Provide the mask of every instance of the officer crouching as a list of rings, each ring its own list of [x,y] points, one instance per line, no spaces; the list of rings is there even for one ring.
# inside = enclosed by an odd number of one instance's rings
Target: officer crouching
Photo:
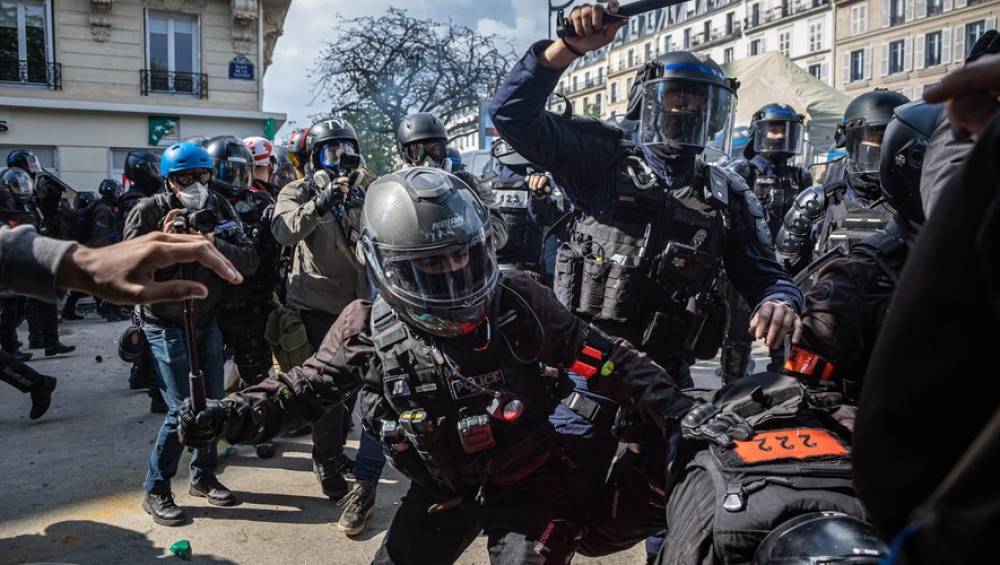
[[[452,563],[483,530],[490,532],[489,546],[493,558],[512,563],[564,563],[571,558],[582,523],[589,514],[614,452],[614,442],[593,443],[550,424],[550,417],[570,391],[561,378],[547,376],[543,365],[568,368],[590,379],[592,388],[632,407],[648,421],[665,429],[693,414],[684,436],[728,441],[730,435],[746,438],[750,430],[742,420],[679,394],[671,376],[623,340],[613,339],[569,313],[547,289],[523,273],[501,274],[497,268],[488,209],[459,179],[439,169],[416,167],[383,177],[369,187],[364,207],[361,239],[366,267],[380,294],[374,303],[357,299],[338,318],[318,350],[305,364],[209,405],[197,415],[186,405],[181,418],[182,440],[189,446],[210,445],[220,436],[234,443],[259,443],[315,420],[358,388],[366,431],[382,441],[387,456],[412,481],[374,561],[400,563]]]

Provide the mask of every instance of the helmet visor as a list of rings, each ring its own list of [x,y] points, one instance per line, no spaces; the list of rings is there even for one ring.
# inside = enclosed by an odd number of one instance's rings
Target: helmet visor
[[[884,124],[876,126],[864,126],[847,129],[845,133],[845,145],[848,161],[851,166],[850,171],[858,173],[878,173],[880,164],[882,140],[885,130]]]
[[[43,172],[43,170],[39,160],[35,154],[27,151],[24,155],[25,166],[27,171],[32,174],[35,174]]]
[[[250,187],[252,180],[252,163],[241,157],[232,156],[224,159],[216,160],[212,176],[216,181],[237,189]]]
[[[772,154],[784,154],[797,155],[801,153],[802,139],[802,123],[782,120],[759,120],[755,126],[756,130],[754,136],[754,151],[765,155]]]
[[[11,192],[15,197],[27,197],[32,194],[33,186],[31,177],[25,171],[18,169],[10,169],[2,175],[2,186]]]
[[[425,165],[441,168],[446,160],[448,159],[447,150],[444,142],[440,140],[431,140],[429,141],[422,141],[409,144],[404,147],[404,154],[409,165]]]
[[[347,141],[334,141],[324,146],[319,149],[319,162],[322,168],[330,171],[334,171],[338,169],[340,157],[345,154],[352,155],[356,155],[357,151],[352,143]]]
[[[699,151],[709,146],[724,151],[728,151],[731,132],[731,126],[736,97],[734,92],[716,84],[689,79],[672,78],[650,81],[644,85],[644,93],[639,128],[641,142],[654,148],[689,149]]]

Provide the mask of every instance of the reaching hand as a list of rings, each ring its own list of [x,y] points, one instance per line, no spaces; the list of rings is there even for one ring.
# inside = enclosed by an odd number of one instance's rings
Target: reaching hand
[[[240,284],[243,279],[231,262],[222,255],[212,242],[201,235],[171,234],[152,232],[141,237],[101,248],[90,248],[80,245],[65,255],[58,268],[57,283],[59,287],[82,291],[115,304],[146,304],[207,297],[208,289],[200,283],[184,280],[154,281],[154,271],[179,263],[198,262],[229,283]]]
[[[681,422],[681,434],[684,439],[703,441],[709,441],[724,447],[730,446],[734,439],[743,440],[749,439],[753,433],[752,427],[738,415],[731,413],[723,413],[716,405],[709,403],[701,403],[692,408],[684,417]]]
[[[781,343],[787,333],[792,333],[791,343],[798,343],[802,329],[802,323],[800,318],[793,308],[786,304],[769,300],[761,305],[751,319],[749,330],[754,339],[764,339],[767,347],[774,348]]]
[[[181,443],[189,447],[202,448],[209,446],[220,437],[226,423],[227,415],[225,405],[219,400],[207,400],[205,409],[195,415],[192,407],[190,398],[185,400],[179,415],[178,433]]]
[[[547,175],[543,174],[532,174],[526,178],[528,187],[535,198],[543,198],[551,194],[552,190]]]

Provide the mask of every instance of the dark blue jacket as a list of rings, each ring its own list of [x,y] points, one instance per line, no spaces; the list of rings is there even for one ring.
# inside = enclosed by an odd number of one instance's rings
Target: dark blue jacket
[[[613,200],[611,177],[616,174],[615,165],[621,154],[620,140],[591,129],[577,127],[546,112],[546,104],[563,71],[543,66],[537,57],[551,42],[543,41],[535,44],[515,66],[495,94],[489,109],[494,125],[500,134],[521,156],[549,171],[568,199],[586,214],[600,216],[609,209]],[[730,197],[729,202],[729,216],[733,219],[722,259],[729,277],[743,296],[754,306],[769,300],[781,300],[801,311],[803,299],[799,290],[775,258],[773,246],[758,239],[754,225],[748,225],[745,199]]]

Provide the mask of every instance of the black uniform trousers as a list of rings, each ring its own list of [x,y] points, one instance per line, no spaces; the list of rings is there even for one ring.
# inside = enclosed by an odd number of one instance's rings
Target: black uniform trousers
[[[220,309],[216,317],[223,339],[224,345],[237,367],[243,384],[240,388],[257,384],[269,375],[269,370],[273,365],[271,349],[264,336],[268,318],[275,307],[269,301],[262,300],[231,309]]]
[[[56,347],[59,343],[58,323],[58,308],[56,304],[31,298],[27,300],[27,316],[29,331],[29,346],[48,348]]]
[[[313,451],[312,456],[315,462],[323,464],[332,464],[337,462],[342,454],[348,431],[349,423],[356,395],[352,396],[346,403],[338,403],[332,407],[312,424]],[[319,310],[304,310],[300,312],[307,336],[313,351],[318,351],[323,340],[338,316]]]
[[[4,352],[13,353],[19,349],[18,342],[17,328],[24,319],[26,312],[27,299],[23,297],[7,297],[0,300],[0,347]]]

